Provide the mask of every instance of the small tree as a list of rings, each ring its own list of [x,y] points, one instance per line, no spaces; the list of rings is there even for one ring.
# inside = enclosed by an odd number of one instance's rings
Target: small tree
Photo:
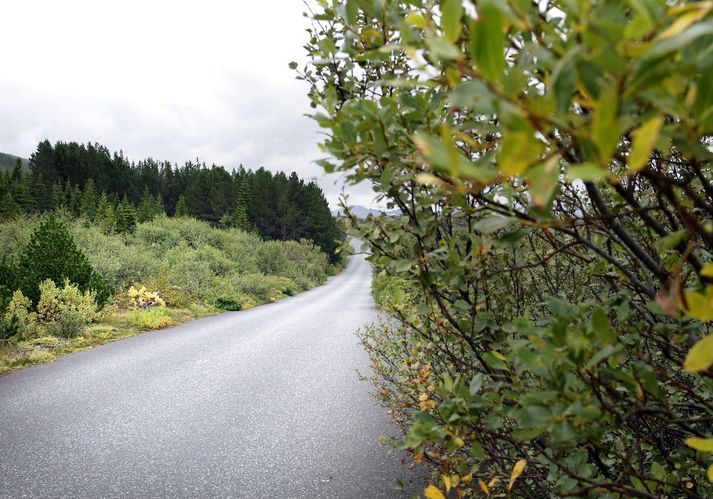
[[[98,195],[95,188],[93,180],[89,179],[84,187],[80,202],[80,215],[90,221],[94,221],[97,209]]]
[[[133,204],[124,196],[122,201],[117,208],[116,213],[116,230],[120,233],[132,233],[135,229],[137,222],[137,213]]]
[[[175,217],[186,217],[190,215],[185,197],[183,194],[181,194],[176,205],[175,212]]]
[[[148,189],[148,187],[144,187],[143,195],[138,208],[137,213],[138,217],[138,221],[142,223],[151,220],[158,214],[156,210],[156,204],[155,200],[151,195]]]
[[[100,275],[95,272],[83,252],[78,248],[64,223],[59,218],[56,214],[49,214],[41,223],[32,236],[19,261],[18,267],[20,286],[21,291],[36,305],[40,297],[39,284],[47,279],[60,283],[68,280],[76,285],[83,291],[94,291],[99,304],[103,304],[108,297],[110,291],[107,284]]]
[[[109,233],[113,232],[115,228],[116,220],[114,209],[105,192],[103,192],[99,201],[95,214],[94,223],[102,229],[104,233]]]
[[[11,193],[8,192],[0,198],[0,221],[12,220],[17,218],[22,215],[22,210],[20,206],[16,203]]]

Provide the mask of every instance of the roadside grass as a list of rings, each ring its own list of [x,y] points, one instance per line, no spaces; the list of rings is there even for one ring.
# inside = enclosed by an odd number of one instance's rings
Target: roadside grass
[[[224,312],[225,310],[200,302],[195,302],[181,308],[159,307],[148,309],[121,309],[115,306],[107,306],[100,321],[89,325],[84,332],[74,338],[59,338],[55,336],[46,335],[18,342],[0,342],[0,376],[29,366],[51,362],[63,356],[133,336],[148,331],[162,329],[191,321],[200,318]],[[279,296],[273,296],[265,303],[271,303],[292,294],[284,293]],[[247,304],[242,310],[247,310],[259,305]]]
[[[207,305],[196,303],[184,308],[172,309],[164,307],[146,310],[107,310],[100,322],[91,325],[81,334],[74,338],[60,338],[53,336],[44,336],[14,343],[5,342],[0,344],[0,375],[1,375],[33,365],[51,362],[62,356],[126,338],[151,330],[161,329],[218,313],[223,311]]]

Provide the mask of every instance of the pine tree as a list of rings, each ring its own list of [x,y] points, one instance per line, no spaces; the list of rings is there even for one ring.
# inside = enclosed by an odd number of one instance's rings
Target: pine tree
[[[57,283],[63,283],[66,279],[75,284],[83,291],[92,290],[97,294],[97,301],[101,303],[105,302],[110,291],[106,283],[92,268],[83,252],[76,245],[63,222],[54,214],[49,214],[43,221],[31,237],[30,241],[20,258],[18,265],[21,283],[21,290],[35,305],[39,298],[39,284],[46,279],[50,279]]]
[[[175,212],[175,217],[186,217],[190,216],[190,215],[185,197],[183,194],[181,194],[176,205]]]
[[[95,188],[93,179],[89,178],[84,187],[80,202],[80,215],[90,221],[94,221],[97,209],[98,195]]]
[[[102,229],[106,234],[114,232],[116,221],[114,209],[105,192],[103,191],[97,207],[94,219],[94,223]]]

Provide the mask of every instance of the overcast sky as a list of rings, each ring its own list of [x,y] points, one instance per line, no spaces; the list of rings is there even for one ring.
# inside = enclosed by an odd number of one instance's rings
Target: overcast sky
[[[312,162],[323,156],[316,147],[318,127],[303,114],[310,112],[305,82],[296,81],[287,63],[305,60],[302,47],[306,38],[307,20],[301,15],[305,8],[301,0],[239,1],[224,0],[178,1],[21,0],[0,2],[0,151],[29,158],[40,140],[98,142],[135,160],[150,157],[175,163],[196,158],[232,169],[240,164],[253,169],[263,166],[272,170],[297,171],[303,178],[320,177],[319,182],[333,207],[341,189],[334,176],[324,177],[321,169]],[[368,187],[350,188],[351,203],[369,205],[371,197]]]

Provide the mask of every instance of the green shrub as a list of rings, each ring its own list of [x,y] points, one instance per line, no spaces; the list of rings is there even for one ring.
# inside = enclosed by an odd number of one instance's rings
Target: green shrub
[[[172,325],[176,323],[171,317],[169,311],[165,308],[158,308],[142,309],[132,310],[126,313],[124,317],[130,326],[143,330],[152,330],[164,328]]]
[[[110,288],[103,278],[94,271],[84,253],[78,248],[64,224],[56,214],[48,214],[31,237],[19,260],[18,265],[22,291],[35,305],[39,301],[41,292],[39,288],[40,283],[48,279],[57,282],[63,282],[67,279],[74,283],[83,291],[92,291],[97,300],[101,304],[105,303],[110,294]]]
[[[374,366],[376,391],[404,432],[403,447],[435,468],[427,497],[574,497],[601,498],[713,497],[713,181],[713,6],[708,2],[661,1],[557,1],[437,0],[382,1],[320,1],[312,20],[320,26],[306,37],[310,64],[298,75],[306,81],[317,121],[324,131],[325,170],[368,185],[393,214],[349,221],[367,245],[378,270],[408,281],[409,297],[379,282],[375,291],[390,298],[391,317],[362,338]]]
[[[89,323],[96,321],[99,317],[94,292],[88,291],[83,293],[77,286],[66,280],[63,288],[58,288],[52,280],[47,279],[39,285],[40,296],[37,306],[36,319],[38,324],[47,328],[52,335],[70,338],[78,336]]]
[[[0,317],[0,341],[5,341],[13,339],[19,335],[21,330],[21,326],[18,317],[13,314],[8,317],[4,316]]]
[[[405,298],[405,293],[410,287],[409,282],[404,279],[392,276],[382,272],[383,273],[375,273],[372,282],[372,294],[378,308],[385,310],[392,310],[396,302],[403,302]]]
[[[227,311],[238,311],[242,310],[242,303],[235,298],[231,297],[220,296],[211,301],[216,308]]]

